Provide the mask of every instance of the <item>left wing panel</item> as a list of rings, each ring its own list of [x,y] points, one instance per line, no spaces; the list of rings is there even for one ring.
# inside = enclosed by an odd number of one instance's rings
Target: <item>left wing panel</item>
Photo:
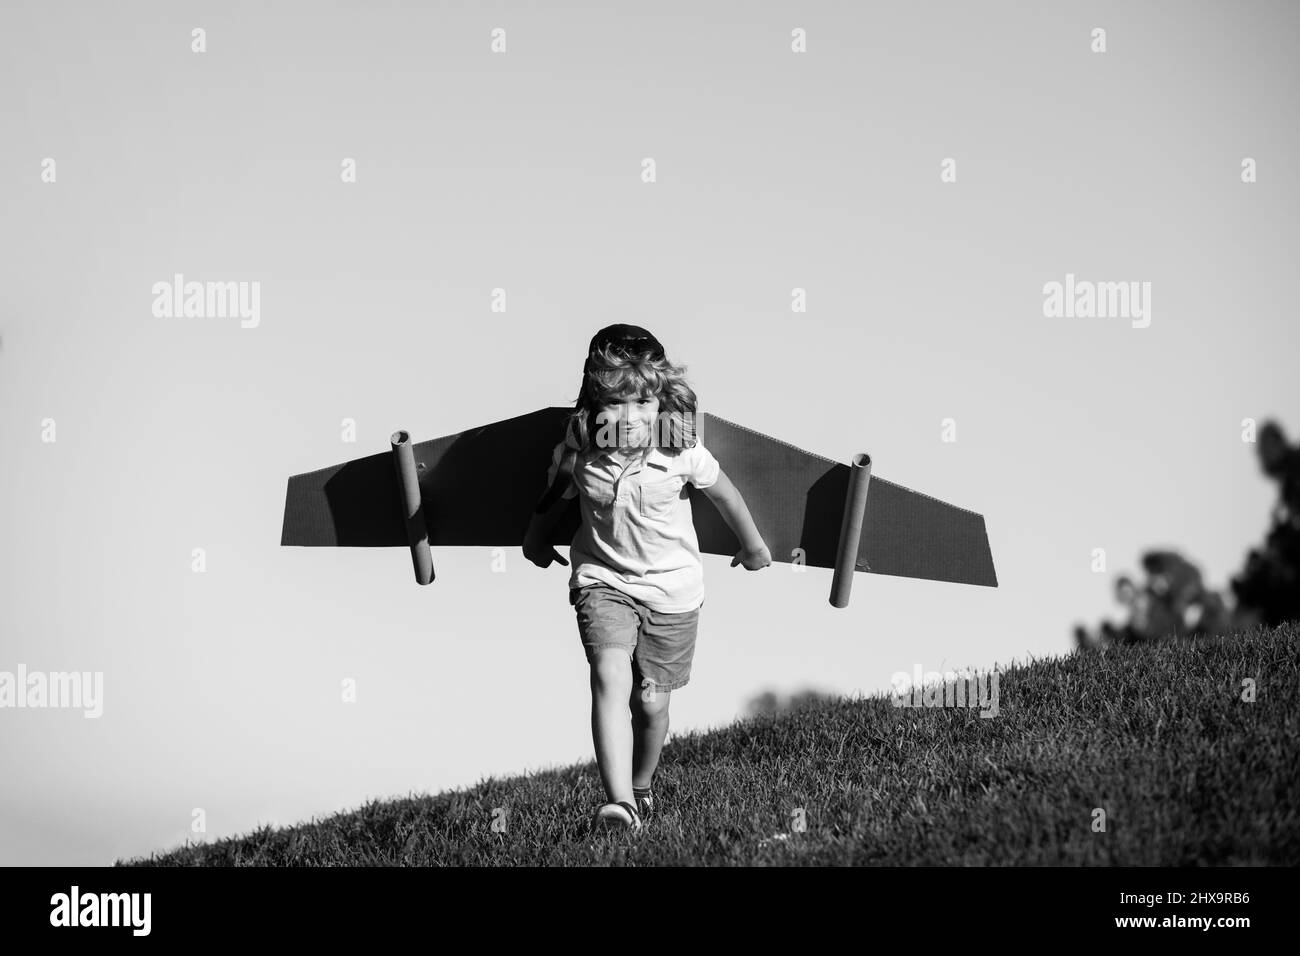
[[[413,445],[430,546],[521,546],[534,505],[543,493],[552,450],[563,434],[563,420],[569,409],[553,407]],[[367,547],[408,546],[391,450],[289,478],[287,491],[281,545]],[[552,544],[568,545],[580,521],[577,507],[571,507],[555,529]]]

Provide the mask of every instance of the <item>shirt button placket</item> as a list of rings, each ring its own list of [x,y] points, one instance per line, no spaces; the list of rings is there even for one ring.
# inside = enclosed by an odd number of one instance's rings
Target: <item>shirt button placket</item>
[[[625,464],[619,474],[614,480],[614,493],[615,503],[621,498],[623,478],[631,477],[641,471],[641,459],[637,458]]]

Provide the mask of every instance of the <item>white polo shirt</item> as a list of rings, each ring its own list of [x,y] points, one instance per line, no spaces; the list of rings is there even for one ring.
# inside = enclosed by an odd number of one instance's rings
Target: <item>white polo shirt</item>
[[[572,480],[561,497],[579,496],[582,523],[571,541],[571,588],[605,582],[661,613],[681,613],[699,608],[704,601],[703,570],[686,483],[705,490],[716,482],[720,467],[713,455],[699,441],[691,449],[664,449],[652,447],[629,461],[602,451],[579,453]],[[546,486],[555,479],[564,445],[561,441],[554,448]]]

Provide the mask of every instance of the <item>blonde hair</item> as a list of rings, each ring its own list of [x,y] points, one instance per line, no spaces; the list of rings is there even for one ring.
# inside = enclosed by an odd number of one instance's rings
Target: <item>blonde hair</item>
[[[666,356],[656,359],[648,353],[629,356],[617,344],[602,347],[590,353],[580,395],[566,421],[566,445],[583,452],[600,450],[595,439],[600,426],[597,416],[603,406],[631,397],[646,395],[658,397],[660,422],[654,438],[666,439],[655,444],[669,452],[693,448],[697,442],[695,424],[697,396],[685,379],[686,366],[672,363]]]

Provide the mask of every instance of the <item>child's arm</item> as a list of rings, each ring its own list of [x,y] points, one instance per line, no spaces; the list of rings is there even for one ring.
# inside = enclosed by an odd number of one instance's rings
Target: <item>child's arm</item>
[[[535,510],[531,515],[523,543],[523,551],[527,560],[545,569],[554,561],[567,567],[569,563],[549,543],[551,533],[567,509],[568,505],[577,494],[576,486],[571,479],[562,496],[555,499],[548,510],[539,514]],[[564,445],[560,442],[553,450],[551,463],[547,477],[547,488],[556,479]]]
[[[715,506],[740,542],[742,550],[732,559],[731,568],[741,563],[747,570],[756,570],[771,565],[771,556],[740,493],[724,472],[719,467],[717,479],[713,484],[703,489],[704,493]]]
[[[552,546],[548,543],[553,530],[571,503],[572,498],[562,497],[557,499],[545,513],[533,513],[523,542],[524,555],[531,562],[543,568],[548,567],[553,561],[568,567],[569,562]]]

